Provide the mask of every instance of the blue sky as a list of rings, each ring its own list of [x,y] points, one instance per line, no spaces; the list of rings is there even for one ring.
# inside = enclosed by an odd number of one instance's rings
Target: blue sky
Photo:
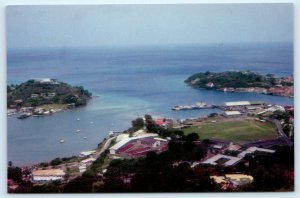
[[[12,48],[83,47],[154,45],[182,45],[216,43],[271,42],[293,42],[293,4],[218,4],[174,5],[125,5],[69,6],[8,6],[6,13],[8,48]]]

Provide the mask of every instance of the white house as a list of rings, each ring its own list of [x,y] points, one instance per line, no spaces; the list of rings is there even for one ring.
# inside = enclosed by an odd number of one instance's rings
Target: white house
[[[208,82],[206,85],[206,86],[211,88],[214,87],[214,83],[212,82]]]

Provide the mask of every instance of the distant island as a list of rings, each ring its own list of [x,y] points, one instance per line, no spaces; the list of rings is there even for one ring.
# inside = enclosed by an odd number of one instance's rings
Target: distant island
[[[217,73],[206,71],[208,72],[194,74],[186,79],[185,82],[186,83],[194,88],[202,88],[207,89],[218,90],[226,92],[247,92],[260,93],[264,94],[273,95],[293,97],[294,95],[294,81],[293,76],[283,77],[277,77],[273,74],[262,75],[255,72],[249,71],[229,71]]]
[[[37,79],[32,79],[18,85],[7,85],[7,106],[10,114],[19,111],[27,113],[20,118],[25,118],[31,115],[43,115],[48,114],[68,108],[86,105],[88,99],[91,99],[92,93],[85,89],[81,86],[72,86],[66,83],[57,81],[58,80],[47,78],[41,78]]]

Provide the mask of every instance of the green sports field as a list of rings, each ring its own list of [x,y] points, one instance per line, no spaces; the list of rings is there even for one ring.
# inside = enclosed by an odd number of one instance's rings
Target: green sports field
[[[215,122],[217,123],[206,122],[202,123],[198,126],[193,126],[182,130],[187,134],[195,132],[199,135],[200,139],[216,139],[230,141],[237,143],[243,143],[251,141],[255,141],[260,140],[276,138],[277,134],[275,126],[271,123],[267,122],[263,123],[258,121],[256,121],[249,119],[245,119],[247,120]]]

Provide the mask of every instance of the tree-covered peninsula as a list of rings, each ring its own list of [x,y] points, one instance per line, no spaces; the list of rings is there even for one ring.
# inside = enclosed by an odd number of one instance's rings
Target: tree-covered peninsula
[[[57,81],[57,80],[46,78],[41,79],[32,79],[18,85],[11,85],[7,86],[7,104],[8,108],[13,108],[17,109],[23,107],[38,107],[48,105],[53,105],[51,106],[59,105],[80,106],[86,104],[87,100],[91,98],[92,94],[81,86],[72,86],[66,83]]]
[[[276,77],[272,74],[263,75],[250,71],[229,71],[217,73],[206,71],[208,72],[198,73],[191,76],[186,79],[185,82],[186,83],[194,88],[201,88],[232,92],[249,92],[262,93],[272,95],[288,96],[292,97],[294,94],[294,89],[293,85],[294,83],[293,76],[283,77]]]

